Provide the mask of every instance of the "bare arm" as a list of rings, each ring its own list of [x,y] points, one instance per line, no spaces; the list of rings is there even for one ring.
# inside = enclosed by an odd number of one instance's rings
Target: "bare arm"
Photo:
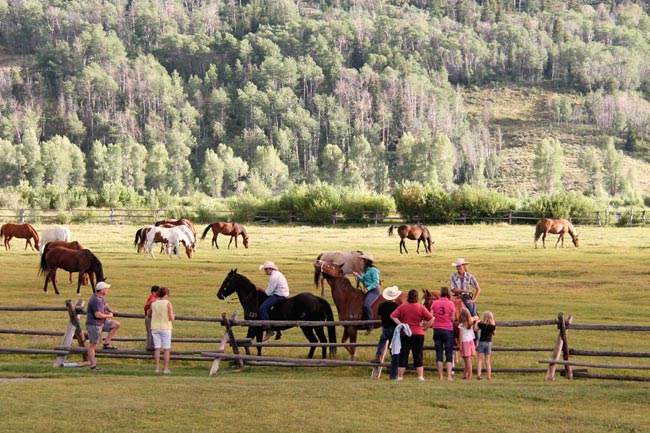
[[[171,302],[169,302],[167,306],[168,312],[168,316],[170,321],[174,321],[175,320],[175,316]]]

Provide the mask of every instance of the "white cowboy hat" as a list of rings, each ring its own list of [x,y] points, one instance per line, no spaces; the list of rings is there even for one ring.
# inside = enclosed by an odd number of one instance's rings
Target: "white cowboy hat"
[[[469,264],[471,263],[463,258],[457,258],[456,261],[451,263],[451,266],[455,267],[463,265]]]
[[[107,289],[111,287],[112,286],[102,281],[101,281],[97,283],[95,288],[95,292],[97,292],[103,289]]]
[[[364,253],[359,256],[359,257],[363,259],[367,260],[371,262],[374,262],[374,259],[372,255],[368,253]]]
[[[276,270],[279,270],[273,261],[265,261],[264,264],[260,265],[259,268],[261,270],[268,269],[268,268]]]
[[[382,295],[386,300],[391,301],[399,297],[403,292],[399,290],[398,286],[391,286],[387,288],[382,292]]]

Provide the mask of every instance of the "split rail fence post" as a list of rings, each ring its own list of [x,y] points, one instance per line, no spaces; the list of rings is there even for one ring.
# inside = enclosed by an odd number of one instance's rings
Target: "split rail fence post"
[[[233,348],[237,347],[231,328],[230,322],[235,320],[239,313],[235,311],[229,321],[226,316],[226,313],[222,313],[222,325],[226,326],[226,331],[219,344],[216,350],[217,353],[223,353],[228,342],[231,337],[234,343]],[[209,373],[209,375],[213,375],[217,373],[219,369],[220,365],[221,358],[215,358]],[[240,360],[239,363],[243,368],[243,361]],[[238,354],[238,349],[236,349],[236,354]]]
[[[76,308],[72,303],[72,301],[68,299],[65,303],[69,316],[70,320],[69,322],[63,338],[62,347],[69,347],[72,343],[73,338],[76,338],[80,347],[85,347],[85,340],[79,319],[77,313]],[[65,353],[67,354],[58,355],[52,367],[59,367],[63,365],[69,352]],[[87,352],[83,352],[82,354],[84,362],[88,360],[87,356]]]
[[[560,330],[554,351],[552,357],[552,361],[558,361],[562,355],[565,361],[569,361],[569,352],[566,326],[562,311],[558,315],[558,329]],[[546,380],[555,380],[555,372],[558,364],[550,363],[546,375]],[[572,367],[569,365],[565,365],[565,371],[569,379],[573,379],[572,371]],[[567,320],[569,324],[573,321],[570,315]]]

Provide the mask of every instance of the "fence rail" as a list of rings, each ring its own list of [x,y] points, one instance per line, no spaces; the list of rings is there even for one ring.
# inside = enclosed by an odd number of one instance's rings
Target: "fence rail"
[[[177,211],[166,209],[89,208],[88,208],[59,210],[45,209],[0,209],[0,221],[18,221],[22,223],[58,223],[62,224],[79,222],[109,224],[148,224],[164,218],[173,218]],[[600,210],[592,212],[584,216],[570,218],[571,222],[601,226],[611,225],[626,226],[647,226],[647,213],[645,209],[630,209],[623,211]],[[540,219],[536,212],[528,210],[506,210],[496,211],[494,216],[473,216],[466,213],[455,218],[454,222],[463,224],[504,222],[510,224],[530,224]],[[338,212],[331,213],[331,225],[351,223],[378,224],[393,224],[411,221],[418,223],[424,222],[426,218],[418,217],[406,219],[396,214],[387,215],[379,211],[365,211],[360,217],[350,218]],[[251,222],[258,224],[296,223],[305,224],[310,223],[293,212],[283,211],[275,212],[259,211],[251,218]],[[196,209],[186,209],[187,217],[203,224],[219,220],[232,220],[234,212],[228,209],[215,209],[208,212]]]

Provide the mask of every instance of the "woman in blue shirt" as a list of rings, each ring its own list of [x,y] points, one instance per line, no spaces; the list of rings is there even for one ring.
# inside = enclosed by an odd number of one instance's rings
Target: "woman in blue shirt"
[[[363,313],[362,320],[374,320],[372,306],[381,294],[380,291],[380,272],[374,265],[374,257],[370,254],[365,253],[360,256],[365,262],[365,271],[361,274],[353,271],[353,275],[364,285],[363,291],[365,294],[365,298],[363,306]],[[374,326],[371,324],[367,326],[366,335],[370,334]]]

